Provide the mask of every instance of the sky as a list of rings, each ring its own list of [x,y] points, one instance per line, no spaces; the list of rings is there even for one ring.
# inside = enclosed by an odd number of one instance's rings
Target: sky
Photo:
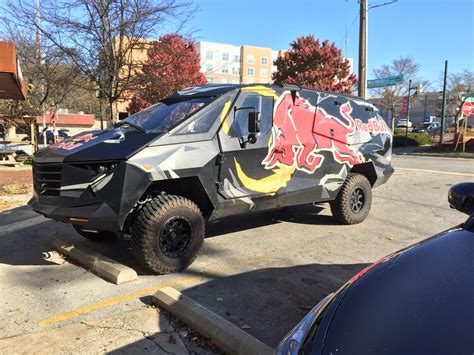
[[[288,49],[291,41],[302,35],[314,34],[317,39],[333,41],[342,50],[344,55],[354,59],[354,68],[357,72],[358,54],[359,5],[357,0],[202,0],[194,1],[199,9],[188,23],[186,28],[197,41],[202,40],[241,45],[245,44],[280,49]],[[444,67],[444,60],[448,59],[448,72],[453,73],[468,69],[474,70],[474,0],[398,0],[398,2],[369,10],[368,17],[368,79],[373,78],[373,69],[378,68],[401,56],[412,56],[421,67],[420,74],[421,79],[432,81],[435,89],[442,85],[441,80]],[[392,0],[369,0],[369,6],[389,2]],[[346,49],[346,27],[347,31],[347,52]]]
[[[290,42],[302,35],[314,34],[317,39],[333,41],[343,51],[343,55],[354,59],[354,69],[357,73],[358,57],[358,41],[359,7],[358,0],[176,0],[180,1],[192,1],[197,8],[192,19],[184,27],[183,32],[192,35],[196,41],[203,40],[239,45],[243,44],[281,49],[288,49]],[[395,3],[371,9],[368,13],[368,79],[373,78],[373,70],[402,56],[411,56],[421,67],[419,75],[421,79],[431,81],[433,90],[442,87],[442,75],[445,60],[449,60],[448,73],[456,73],[466,69],[474,70],[474,0],[399,0]],[[369,7],[389,2],[392,0],[369,0]],[[6,4],[7,0],[0,0],[0,8]]]

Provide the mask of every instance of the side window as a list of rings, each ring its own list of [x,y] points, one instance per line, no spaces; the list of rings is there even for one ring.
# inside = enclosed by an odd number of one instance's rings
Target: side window
[[[174,133],[178,135],[182,134],[199,133],[203,133],[207,132],[218,118],[222,111],[227,100],[220,100],[220,102],[211,103],[208,108],[206,108],[199,114],[197,114],[195,118],[191,117],[185,126]],[[195,105],[190,110],[196,111],[201,108]]]
[[[234,112],[234,120],[232,125],[232,129],[229,134],[234,137],[238,137],[240,138],[247,137],[249,133],[248,128],[248,113],[254,111],[259,112],[260,126],[260,131],[257,135],[266,135],[271,130],[273,122],[273,97],[257,95],[247,95]]]

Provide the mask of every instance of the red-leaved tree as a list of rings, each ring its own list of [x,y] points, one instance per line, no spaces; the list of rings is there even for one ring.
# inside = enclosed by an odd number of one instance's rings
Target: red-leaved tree
[[[148,50],[148,60],[143,64],[141,73],[137,75],[136,82],[136,87],[130,104],[127,110],[132,113],[134,113],[155,103],[175,92],[181,89],[191,86],[208,83],[205,77],[200,71],[200,57],[196,50],[195,44],[193,40],[184,38],[180,35],[172,34],[167,34],[160,37],[159,41],[155,42]]]
[[[356,81],[355,75],[350,73],[350,66],[349,61],[342,56],[341,50],[336,47],[334,43],[330,44],[327,40],[321,43],[315,39],[313,35],[299,37],[291,43],[291,49],[275,61],[278,70],[273,74],[273,80],[278,83],[287,84],[293,84],[337,92],[348,93],[352,93],[352,87]]]

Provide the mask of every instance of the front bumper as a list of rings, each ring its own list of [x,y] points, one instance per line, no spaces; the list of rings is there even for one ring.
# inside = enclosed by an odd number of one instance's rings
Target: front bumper
[[[120,162],[111,173],[97,182],[86,184],[65,185],[69,178],[68,169],[64,168],[60,191],[57,196],[47,196],[36,193],[28,203],[34,211],[57,221],[76,224],[85,229],[102,230],[117,232],[123,230],[125,221],[137,202],[147,190],[151,182],[150,174],[133,165],[126,162]]]

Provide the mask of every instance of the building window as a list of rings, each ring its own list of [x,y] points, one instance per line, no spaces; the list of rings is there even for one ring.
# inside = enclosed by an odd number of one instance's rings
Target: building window
[[[252,84],[255,82],[252,80],[247,80],[247,84]]]
[[[206,59],[210,60],[213,59],[213,52],[211,51],[207,51],[206,54]]]
[[[227,53],[222,53],[222,60],[224,61],[228,61],[229,59],[229,54]]]
[[[226,78],[222,78],[221,81],[221,83],[227,84],[228,83],[228,79]]]
[[[206,67],[206,71],[209,72],[213,70],[213,65],[211,64],[207,64]]]
[[[233,67],[232,70],[232,74],[236,74],[240,75],[240,68]]]
[[[266,57],[261,57],[261,64],[263,65],[267,65],[268,63],[268,58]]]
[[[247,67],[247,75],[249,76],[253,76],[254,74],[254,68],[249,67],[248,69]]]
[[[222,73],[228,73],[228,69],[229,68],[226,67],[222,68]]]
[[[238,55],[234,55],[234,60],[232,61],[237,62],[241,63],[240,62],[240,56]]]
[[[207,77],[208,83],[213,83],[214,82],[214,78],[212,77]]]
[[[266,68],[261,68],[260,71],[260,77],[265,78],[269,77],[268,76],[268,69]]]
[[[247,55],[247,64],[254,64],[254,56],[252,55]]]

